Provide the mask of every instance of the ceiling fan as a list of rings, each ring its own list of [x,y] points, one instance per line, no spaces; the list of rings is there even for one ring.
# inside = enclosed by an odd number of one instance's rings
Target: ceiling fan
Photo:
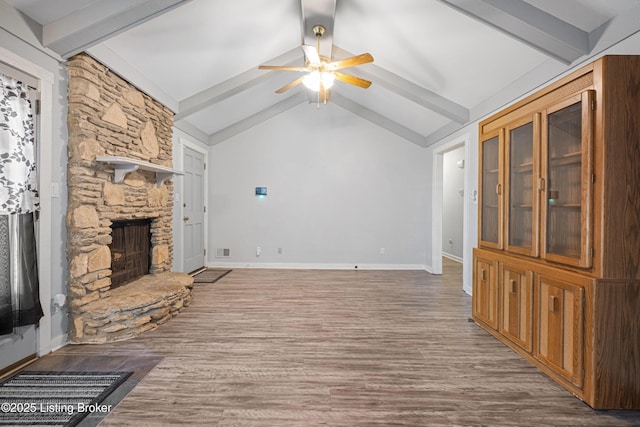
[[[367,53],[332,62],[329,58],[319,55],[320,49],[320,38],[325,34],[325,28],[321,25],[316,25],[312,29],[317,41],[317,47],[306,45],[302,45],[306,58],[305,66],[301,67],[291,66],[284,66],[262,65],[258,69],[269,70],[280,70],[306,72],[306,74],[279,89],[274,92],[278,93],[282,93],[302,83],[308,88],[318,92],[318,103],[322,102],[326,103],[329,97],[329,90],[333,85],[334,81],[337,80],[363,88],[367,88],[371,85],[371,81],[339,72],[338,70],[372,62],[374,60],[371,54]]]

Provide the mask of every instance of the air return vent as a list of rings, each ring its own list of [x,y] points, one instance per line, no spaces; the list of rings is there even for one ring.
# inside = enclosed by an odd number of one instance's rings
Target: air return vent
[[[217,248],[216,251],[216,257],[229,257],[230,255],[230,249],[228,248]]]

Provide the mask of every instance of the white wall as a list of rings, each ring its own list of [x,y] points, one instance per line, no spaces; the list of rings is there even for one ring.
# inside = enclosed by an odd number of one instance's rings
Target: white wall
[[[209,253],[215,255],[216,248],[230,248],[231,258],[209,257],[209,265],[284,267],[355,268],[425,268],[426,196],[427,172],[425,165],[425,150],[331,103],[320,107],[305,103],[211,148],[209,162]],[[268,186],[268,195],[262,199],[255,196],[256,186]],[[256,246],[262,247],[262,255],[256,256]]]
[[[442,245],[442,250],[444,255],[454,259],[462,261],[463,253],[463,223],[464,201],[464,171],[465,147],[463,146],[443,153],[443,194]],[[462,161],[462,168],[458,165]]]

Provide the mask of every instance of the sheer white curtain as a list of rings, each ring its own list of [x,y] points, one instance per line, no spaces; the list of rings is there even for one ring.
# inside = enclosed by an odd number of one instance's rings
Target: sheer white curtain
[[[35,232],[35,216],[39,207],[36,167],[36,153],[34,127],[27,87],[20,82],[0,74],[0,335],[12,333],[15,327],[38,323],[42,315],[39,293]]]

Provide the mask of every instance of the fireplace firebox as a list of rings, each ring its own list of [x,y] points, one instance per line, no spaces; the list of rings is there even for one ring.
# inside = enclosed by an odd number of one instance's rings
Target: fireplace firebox
[[[113,221],[112,226],[112,242],[110,246],[111,256],[111,287],[112,289],[135,280],[149,273],[151,262],[151,254],[150,250],[151,244],[151,221],[147,219],[139,220]]]

